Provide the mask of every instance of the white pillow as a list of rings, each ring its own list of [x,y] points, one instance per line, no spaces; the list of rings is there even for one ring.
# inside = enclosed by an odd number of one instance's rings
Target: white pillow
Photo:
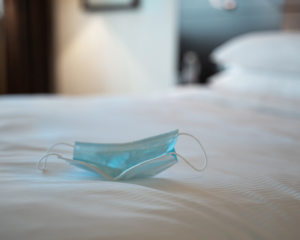
[[[213,61],[219,65],[228,66],[236,65],[245,67],[284,71],[300,72],[300,32],[269,31],[265,32],[258,32],[246,34],[232,39],[214,50],[211,56]]]

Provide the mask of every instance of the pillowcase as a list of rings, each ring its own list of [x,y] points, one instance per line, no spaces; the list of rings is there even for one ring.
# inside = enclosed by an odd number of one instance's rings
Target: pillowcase
[[[232,39],[214,50],[211,56],[212,60],[219,65],[228,66],[233,66],[231,65],[253,68],[280,71],[285,71],[300,72],[300,32],[269,31],[265,32],[258,32],[242,35]]]

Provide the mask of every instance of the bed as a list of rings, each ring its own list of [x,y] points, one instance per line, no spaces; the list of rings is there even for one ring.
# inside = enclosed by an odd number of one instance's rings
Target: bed
[[[183,87],[162,93],[140,97],[134,96],[103,97],[99,96],[48,96],[44,95],[28,96],[5,96],[0,99],[0,239],[44,239],[85,239],[173,239],[300,239],[300,161],[300,124],[298,99],[272,95],[262,100],[257,92],[246,93],[240,90],[223,88],[218,84],[224,80],[216,80],[210,87]],[[75,167],[53,156],[49,157],[49,163],[44,171],[36,170],[36,163],[50,145],[59,142],[74,143],[74,141],[113,143],[133,141],[170,131],[175,129],[192,134],[200,140],[208,155],[208,165],[204,172],[197,172],[180,159],[175,165],[152,178],[136,178],[124,181],[109,181],[98,175]],[[176,151],[188,159],[190,163],[199,168],[203,165],[203,157],[198,145],[192,140],[182,135],[177,142]],[[72,157],[72,150],[64,145],[54,150],[65,156]],[[284,101],[284,106],[273,103],[280,102]]]

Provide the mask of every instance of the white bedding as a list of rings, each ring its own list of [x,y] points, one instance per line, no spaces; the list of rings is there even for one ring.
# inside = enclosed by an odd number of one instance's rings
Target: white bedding
[[[300,32],[272,31],[262,31],[249,33],[236,37],[223,44],[214,50],[211,55],[212,60],[223,70],[210,78],[211,88],[221,96],[225,94],[222,101],[227,103],[229,97],[231,106],[233,104],[249,108],[263,112],[268,112],[272,114],[300,119]]]
[[[213,101],[200,100],[202,96],[173,94],[166,97],[146,97],[142,98],[124,97],[107,98],[91,97],[36,96],[32,97],[4,97],[0,99],[0,240],[33,239],[53,240],[60,239],[131,239],[165,239],[300,239],[300,121],[296,118],[290,118],[221,105]],[[126,142],[166,132],[175,129],[192,134],[200,140],[206,150],[209,160],[207,169],[199,174],[182,161],[153,178],[114,182],[107,181],[97,175],[74,167],[54,157],[50,158],[47,170],[41,172],[34,167],[36,163],[50,145],[59,142],[73,143],[75,141],[100,142]],[[195,166],[200,167],[203,163],[201,151],[194,140],[181,136],[176,146],[176,151],[187,158]],[[70,158],[73,152],[67,147],[59,147],[56,151]]]

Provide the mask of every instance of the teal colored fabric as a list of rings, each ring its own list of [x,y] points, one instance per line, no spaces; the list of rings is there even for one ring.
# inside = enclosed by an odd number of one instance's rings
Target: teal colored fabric
[[[174,147],[176,143],[178,135],[178,129],[170,132],[137,141],[127,143],[115,144],[105,144],[93,143],[75,142],[75,146],[73,154],[73,160],[70,164],[97,172],[98,173],[111,180],[116,180],[127,179],[135,177],[151,177],[161,172],[176,163],[177,163],[177,157],[167,153],[175,152]]]

